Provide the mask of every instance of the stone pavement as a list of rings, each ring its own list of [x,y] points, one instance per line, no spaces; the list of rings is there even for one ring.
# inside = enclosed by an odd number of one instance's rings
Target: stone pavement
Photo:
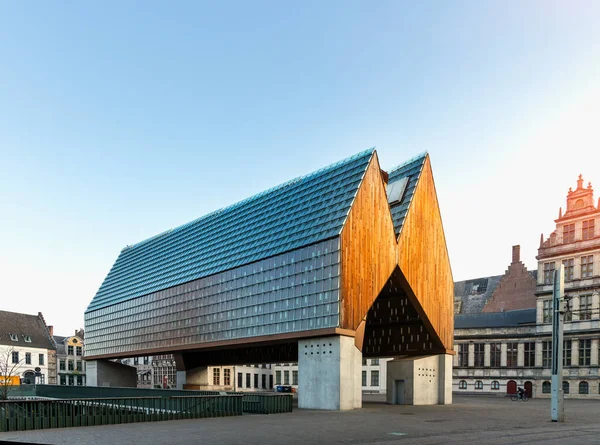
[[[455,397],[454,404],[449,406],[394,406],[367,401],[380,398],[376,396],[364,396],[365,402],[362,409],[349,412],[332,412],[296,409],[292,414],[266,415],[245,415],[241,417],[218,418],[61,429],[0,434],[0,440],[10,440],[63,445],[128,444],[185,444],[194,443],[228,445],[242,443],[246,445],[285,444],[420,444],[424,445],[445,444],[567,444],[572,445],[600,443],[600,401],[588,400],[565,400],[566,423],[560,424],[549,422],[550,403],[548,399],[534,399],[527,402],[513,402],[504,397],[468,396]]]

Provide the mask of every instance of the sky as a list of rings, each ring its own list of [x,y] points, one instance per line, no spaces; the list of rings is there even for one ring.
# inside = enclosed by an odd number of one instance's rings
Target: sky
[[[122,248],[373,146],[385,170],[424,151],[429,151],[455,280],[503,274],[510,262],[512,245],[521,244],[522,261],[533,270],[541,233],[548,237],[569,187],[575,187],[578,174],[600,188],[600,32],[598,25],[600,1],[411,2],[401,1],[225,1],[0,2],[0,310],[42,314],[58,335],[69,335],[83,325],[83,314]]]

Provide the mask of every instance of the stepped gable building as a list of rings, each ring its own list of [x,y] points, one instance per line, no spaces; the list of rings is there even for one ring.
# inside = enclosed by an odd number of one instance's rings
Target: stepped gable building
[[[299,407],[346,410],[361,406],[362,357],[402,357],[388,363],[387,381],[411,381],[410,385],[393,396],[396,403],[449,403],[451,399],[451,356],[453,352],[452,277],[429,156],[425,153],[387,172],[381,170],[376,150],[371,149],[131,246],[124,248],[85,312],[87,384],[107,385],[106,360],[129,357],[174,354],[177,364],[177,385],[206,385],[208,366],[299,362]],[[426,366],[438,377],[417,377],[416,366]]]

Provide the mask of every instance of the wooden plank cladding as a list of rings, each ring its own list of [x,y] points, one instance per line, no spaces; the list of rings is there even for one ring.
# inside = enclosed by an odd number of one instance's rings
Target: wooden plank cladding
[[[377,155],[374,154],[341,233],[341,309],[340,328],[356,330],[367,313],[396,266],[396,251],[397,245],[383,178],[380,169]]]
[[[453,331],[454,327],[453,310],[453,281],[442,223],[429,156],[427,156],[421,175],[398,242],[398,263],[400,270],[410,289],[409,296],[415,299],[415,306],[422,311],[421,315],[447,350],[453,349]]]

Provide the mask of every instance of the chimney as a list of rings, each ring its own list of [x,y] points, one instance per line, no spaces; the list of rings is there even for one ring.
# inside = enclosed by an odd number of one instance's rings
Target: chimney
[[[53,334],[53,326],[51,325],[49,325],[48,328],[49,333],[51,337],[55,336]]]
[[[520,245],[516,245],[512,247],[512,264],[520,262]]]

